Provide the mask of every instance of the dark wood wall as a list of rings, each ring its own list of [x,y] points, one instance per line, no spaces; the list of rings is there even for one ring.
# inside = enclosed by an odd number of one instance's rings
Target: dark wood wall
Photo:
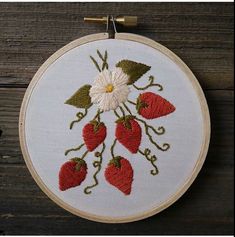
[[[234,134],[233,130],[234,114],[233,104],[234,94],[233,71],[233,55],[234,41],[233,26],[234,21],[233,8],[233,3],[0,3],[0,152],[0,234],[128,234],[233,234],[234,210],[233,197]],[[140,24],[137,28],[128,31],[146,36],[155,40],[168,47],[182,58],[194,72],[206,94],[211,114],[212,130],[212,135],[209,153],[204,166],[197,179],[183,197],[172,206],[163,212],[145,220],[133,223],[112,225],[92,222],[72,215],[54,204],[37,186],[26,167],[19,147],[18,128],[18,119],[21,102],[26,89],[32,77],[42,63],[53,53],[62,46],[75,39],[85,35],[104,31],[104,26],[83,24],[83,16],[106,15],[107,14],[138,15]],[[127,29],[118,29],[123,32]]]

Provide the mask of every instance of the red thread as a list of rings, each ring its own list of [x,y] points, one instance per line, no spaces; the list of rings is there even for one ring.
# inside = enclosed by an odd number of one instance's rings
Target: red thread
[[[106,127],[102,122],[98,127],[96,132],[95,125],[93,124],[89,123],[85,125],[83,129],[83,138],[87,148],[90,152],[94,150],[105,140],[106,136]]]
[[[85,164],[81,165],[79,170],[76,169],[76,166],[78,163],[74,161],[68,161],[62,165],[59,174],[59,187],[61,191],[64,191],[70,188],[78,186],[85,180],[87,172],[87,165]]]
[[[131,126],[131,128],[126,127],[125,123],[124,121],[120,122],[117,122],[115,135],[118,141],[124,146],[132,153],[137,153],[139,146],[140,146],[142,133],[141,128],[137,121],[133,119],[129,119],[129,122]]]
[[[126,195],[129,195],[131,192],[131,188],[133,180],[133,170],[131,165],[129,161],[122,157],[121,156],[120,163],[120,167],[115,166],[115,164],[109,164],[105,171],[105,177],[107,181],[109,183],[117,188]]]
[[[139,99],[140,99],[140,103],[144,105],[142,106],[140,106],[139,113],[140,114],[145,118],[148,119],[152,119],[160,117],[165,116],[175,111],[175,107],[168,101],[159,95],[156,94],[151,92],[145,92],[147,93],[140,94]]]

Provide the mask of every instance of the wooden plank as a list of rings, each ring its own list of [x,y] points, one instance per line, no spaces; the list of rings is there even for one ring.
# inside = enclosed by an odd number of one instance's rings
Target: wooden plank
[[[231,164],[233,161],[233,138],[234,119],[233,115],[234,111],[233,107],[234,91],[228,91],[218,90],[216,91],[206,91],[207,98],[211,115],[212,127],[212,135],[209,155],[207,159],[216,165],[223,164]],[[0,88],[0,128],[2,131],[2,135],[0,141],[0,163],[7,164],[20,164],[24,163],[19,145],[18,130],[18,117],[23,96],[25,92],[25,88]],[[221,159],[216,159],[213,157],[218,157]]]
[[[7,3],[2,4],[0,11],[1,14],[7,13],[11,13],[17,15],[17,17],[22,17],[21,12],[34,14],[41,12],[52,17],[57,13],[62,14],[69,19],[77,20],[80,18],[77,12],[87,13],[95,13],[98,15],[104,14],[104,9],[109,9],[109,14],[114,14],[123,10],[123,15],[130,14],[130,10],[143,16],[147,17],[151,17],[148,13],[152,12],[152,8],[155,10],[153,15],[159,14],[160,15],[178,15],[182,16],[189,15],[199,16],[203,15],[214,16],[218,16],[220,12],[224,16],[229,16],[233,15],[233,10],[232,8],[233,4],[229,3],[215,3],[213,4],[207,3],[146,3],[142,2],[133,4],[134,3],[126,3],[122,2],[112,3],[106,3],[102,2],[97,4],[89,3],[23,3],[13,3],[15,4]],[[72,15],[68,14],[71,10]],[[49,13],[53,11],[53,15]],[[146,11],[139,11],[141,9]],[[70,9],[74,9],[73,11]]]
[[[155,3],[53,3],[1,3],[0,13],[0,53],[1,57],[0,66],[0,86],[12,86],[19,85],[25,87],[29,82],[39,67],[51,54],[64,45],[77,38],[85,35],[104,31],[104,26],[96,25],[85,25],[83,22],[84,15],[101,15],[105,12],[116,15],[121,13],[124,14],[130,14],[130,9],[139,17],[140,25],[135,29],[126,29],[120,28],[120,30],[128,31],[149,37],[159,42],[168,47],[179,55],[191,68],[198,78],[204,88],[213,89],[230,89],[234,87],[233,76],[233,4],[216,4],[196,3],[192,4],[186,3],[171,3],[169,4]],[[144,14],[142,9],[145,9]]]
[[[2,88],[0,91],[0,128],[1,132],[0,143],[0,163],[14,163],[23,162],[20,148],[19,144],[18,127],[18,120],[21,103],[23,96],[25,92],[25,89],[6,89]]]

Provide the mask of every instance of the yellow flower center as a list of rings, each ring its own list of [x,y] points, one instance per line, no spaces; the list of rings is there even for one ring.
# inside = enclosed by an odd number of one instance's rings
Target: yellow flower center
[[[108,84],[105,89],[106,89],[106,93],[110,93],[114,90],[114,86],[112,84]]]

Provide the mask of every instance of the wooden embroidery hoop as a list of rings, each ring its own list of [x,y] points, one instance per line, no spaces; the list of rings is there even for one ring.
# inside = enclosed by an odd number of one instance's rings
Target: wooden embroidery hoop
[[[60,49],[47,59],[47,61],[42,65],[34,76],[24,96],[20,112],[19,123],[19,130],[20,144],[25,162],[31,174],[38,185],[47,196],[60,206],[70,212],[81,217],[98,222],[111,223],[125,223],[140,220],[155,215],[168,207],[180,198],[192,184],[201,169],[206,157],[209,145],[210,137],[210,117],[207,103],[203,92],[195,76],[184,62],[170,50],[158,43],[148,38],[138,35],[126,33],[115,33],[115,39],[125,40],[137,42],[147,45],[159,51],[164,54],[177,64],[187,76],[191,83],[197,95],[200,102],[203,119],[204,135],[200,154],[190,176],[184,184],[167,200],[160,205],[150,210],[137,215],[119,218],[113,218],[94,215],[75,209],[60,199],[45,185],[36,171],[29,156],[25,134],[25,116],[29,100],[34,89],[43,74],[49,66],[65,53],[74,48],[90,42],[101,40],[109,39],[109,33],[100,33],[86,36],[75,40]]]

